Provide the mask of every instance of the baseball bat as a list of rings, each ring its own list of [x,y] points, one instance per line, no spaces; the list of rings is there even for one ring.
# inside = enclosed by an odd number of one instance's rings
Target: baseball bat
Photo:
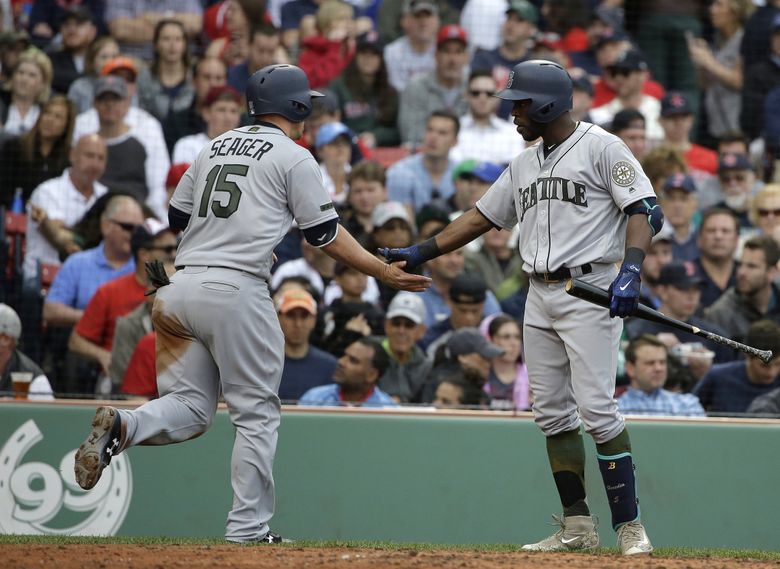
[[[761,350],[719,335],[670,317],[652,308],[640,303],[634,315],[639,318],[658,323],[728,346],[759,358],[765,363],[769,363],[773,356],[772,350]],[[609,309],[610,305],[609,293],[605,290],[577,279],[568,279],[565,289],[568,294],[599,306]]]

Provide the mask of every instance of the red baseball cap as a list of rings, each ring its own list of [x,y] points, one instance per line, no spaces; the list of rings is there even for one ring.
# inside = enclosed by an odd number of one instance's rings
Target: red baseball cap
[[[444,42],[452,40],[461,42],[465,45],[468,43],[466,30],[457,24],[447,24],[449,25],[442,26],[439,31],[437,37],[437,47],[441,46]]]

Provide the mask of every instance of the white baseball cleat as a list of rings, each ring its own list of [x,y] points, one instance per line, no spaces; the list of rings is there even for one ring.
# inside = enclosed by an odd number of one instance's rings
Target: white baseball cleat
[[[596,518],[589,516],[552,516],[556,524],[560,526],[559,530],[552,535],[536,543],[523,545],[521,550],[530,551],[554,552],[563,551],[590,550],[599,546],[598,526]]]
[[[653,547],[641,522],[628,522],[617,529],[617,537],[618,545],[623,555],[637,555],[648,554],[653,551]]]
[[[94,487],[99,480],[103,470],[110,462],[112,457],[120,452],[123,447],[123,426],[118,412],[115,408],[104,406],[97,409],[92,421],[92,431],[76,452],[74,470],[76,480],[81,488],[88,490]]]

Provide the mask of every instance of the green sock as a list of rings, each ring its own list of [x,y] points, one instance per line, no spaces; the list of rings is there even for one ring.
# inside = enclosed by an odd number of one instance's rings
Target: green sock
[[[586,500],[584,481],[585,449],[579,429],[550,436],[546,438],[548,456],[552,472],[563,508],[564,516],[584,516],[591,515]]]
[[[631,452],[631,444],[627,429],[625,428],[614,438],[604,443],[596,444],[598,455],[611,456]]]

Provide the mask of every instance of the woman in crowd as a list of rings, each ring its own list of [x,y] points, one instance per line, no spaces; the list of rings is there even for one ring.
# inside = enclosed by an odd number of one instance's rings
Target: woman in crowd
[[[171,113],[188,109],[192,103],[195,93],[192,78],[186,32],[184,26],[180,21],[171,19],[162,19],[155,28],[153,41],[154,55],[150,68],[141,70],[137,80],[137,90],[141,107],[162,121]]]
[[[743,82],[743,69],[740,52],[745,22],[755,8],[751,0],[714,0],[709,8],[709,16],[715,32],[713,44],[709,45],[702,38],[690,38],[688,42],[689,55],[698,72],[700,85],[705,89],[704,107],[709,135],[716,138],[725,133],[739,130],[739,120],[741,105],[741,93]]]
[[[504,350],[504,354],[493,360],[484,390],[490,396],[492,409],[504,409],[525,410],[529,409],[531,404],[528,374],[526,366],[523,362],[522,351],[522,333],[520,325],[515,319],[506,315],[498,315],[489,320],[487,327],[487,336],[490,341]]]
[[[7,140],[0,152],[0,203],[7,207],[11,204],[16,188],[22,188],[24,201],[28,199],[32,192],[40,183],[60,175],[69,163],[70,144],[75,120],[75,107],[64,95],[56,95],[43,105],[39,116],[34,126],[24,135]]]
[[[69,88],[67,95],[68,99],[74,103],[78,113],[84,112],[92,107],[94,96],[94,88],[104,64],[108,61],[120,55],[118,43],[113,37],[105,36],[93,41],[87,51],[85,59],[85,74],[74,81]]]
[[[764,186],[758,191],[752,199],[749,210],[749,219],[752,225],[756,228],[756,232],[748,236],[759,235],[771,235],[780,245],[780,184],[776,183],[772,183]]]
[[[39,49],[32,47],[26,50],[20,57],[11,77],[10,86],[10,91],[0,95],[0,131],[6,136],[21,135],[28,131],[35,125],[40,113],[40,105],[49,99],[50,94],[53,70],[49,57]]]
[[[386,66],[383,57],[383,49],[376,32],[370,32],[358,38],[355,56],[342,73],[330,84],[330,88],[337,96],[343,122],[354,131],[369,148],[380,146],[396,146],[401,142],[397,126],[398,94],[389,83]]]

